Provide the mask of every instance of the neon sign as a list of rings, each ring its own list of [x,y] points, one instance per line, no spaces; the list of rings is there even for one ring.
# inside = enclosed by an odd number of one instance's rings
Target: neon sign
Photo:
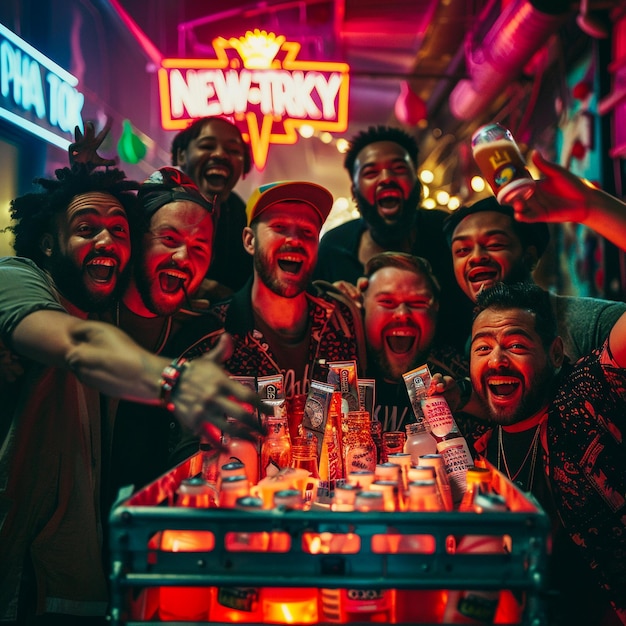
[[[216,59],[163,59],[158,73],[163,129],[178,130],[185,128],[192,119],[204,116],[232,116],[237,121],[245,123],[244,138],[250,143],[255,165],[261,171],[265,166],[270,143],[293,144],[298,140],[297,127],[307,124],[319,130],[342,132],[346,130],[348,118],[349,66],[344,63],[306,61],[297,59],[301,47],[299,43],[286,41],[285,37],[257,30],[239,38],[218,38],[213,41]]]
[[[76,89],[78,79],[45,56],[2,25],[0,23],[0,117],[61,148],[67,150],[73,138],[73,132],[76,125],[83,129],[81,114],[85,96]]]

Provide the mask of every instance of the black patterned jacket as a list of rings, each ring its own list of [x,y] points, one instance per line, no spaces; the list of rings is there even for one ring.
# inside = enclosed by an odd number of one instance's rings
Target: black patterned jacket
[[[363,326],[360,312],[345,296],[330,284],[317,280],[306,293],[309,303],[310,329],[308,383],[312,380],[327,381],[327,363],[332,361],[357,360],[359,374],[364,375],[366,363]],[[234,342],[233,356],[224,363],[225,370],[234,375],[261,376],[284,373],[260,330],[255,329],[251,299],[252,280],[229,299],[211,308],[211,313],[222,322],[224,328],[210,331],[189,343],[182,353],[187,358],[196,358],[211,349],[224,331],[230,334]],[[285,395],[290,396],[288,388]]]
[[[606,341],[604,346],[579,360],[575,365],[567,364],[561,374],[555,396],[548,406],[548,416],[541,436],[543,465],[556,514],[583,561],[588,565],[592,577],[604,591],[621,621],[626,625],[626,370],[614,363]],[[463,420],[462,430],[478,454],[485,453],[492,430],[484,422],[475,429]]]

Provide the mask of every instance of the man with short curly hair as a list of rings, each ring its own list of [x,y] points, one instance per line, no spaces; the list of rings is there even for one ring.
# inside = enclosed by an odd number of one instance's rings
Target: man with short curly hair
[[[400,252],[384,252],[371,258],[365,266],[365,278],[358,282],[363,295],[363,307],[365,334],[368,354],[366,375],[376,381],[375,405],[372,418],[381,422],[383,431],[404,431],[407,425],[415,420],[403,375],[427,362],[432,372],[446,374],[458,379],[468,376],[468,363],[457,350],[449,346],[433,344],[437,326],[441,291],[437,280],[433,274],[429,263],[425,259]]]
[[[446,329],[448,343],[461,343],[468,332],[468,327],[457,333],[456,317],[466,308],[465,315],[469,316],[470,310],[454,278],[452,267],[442,229],[447,213],[442,210],[428,210],[420,207],[422,187],[417,175],[418,146],[414,138],[402,129],[378,125],[360,133],[352,139],[344,163],[352,181],[351,190],[361,216],[331,229],[321,239],[314,279],[334,283],[356,299],[359,294],[354,286],[363,273],[365,264],[375,255],[387,251],[404,252],[428,259],[442,287],[441,318],[441,330]]]

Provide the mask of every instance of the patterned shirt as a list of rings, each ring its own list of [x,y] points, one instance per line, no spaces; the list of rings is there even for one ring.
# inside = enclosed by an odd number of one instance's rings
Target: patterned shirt
[[[223,365],[231,375],[259,377],[282,373],[288,386],[285,390],[286,397],[290,397],[295,393],[307,393],[311,380],[326,381],[328,373],[327,363],[333,361],[356,360],[360,370],[365,366],[363,329],[360,315],[343,294],[326,283],[316,283],[306,295],[309,303],[309,334],[307,366],[301,380],[295,381],[292,373],[285,371],[263,334],[254,324],[251,301],[252,281],[230,299],[211,307],[211,313],[223,322],[223,329],[209,332],[189,343],[182,353],[187,358],[196,358],[213,347],[222,332],[227,331],[234,340],[234,353]]]
[[[541,438],[543,465],[551,493],[554,511],[581,559],[588,567],[592,577],[605,592],[619,618],[626,624],[626,440],[626,370],[615,364],[607,343],[573,365],[567,365],[561,374],[555,396],[548,407],[548,418]],[[473,441],[476,452],[483,453],[487,448],[491,430],[482,425],[473,430],[464,423],[465,435]]]

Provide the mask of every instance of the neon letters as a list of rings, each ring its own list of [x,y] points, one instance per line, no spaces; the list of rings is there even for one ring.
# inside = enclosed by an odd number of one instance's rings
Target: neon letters
[[[9,121],[59,147],[67,149],[72,139],[75,125],[82,129],[81,114],[85,96],[76,89],[77,79],[6,28],[0,23],[0,117]]]
[[[349,76],[349,65],[342,63],[302,61],[297,59],[300,43],[285,41],[285,37],[256,30],[238,39],[217,38],[213,42],[217,59],[163,59],[159,73],[162,123],[163,129],[176,130],[185,128],[192,119],[204,116],[228,116],[248,127],[243,137],[250,142],[256,167],[261,170],[265,165],[270,143],[292,144],[298,140],[297,127],[306,124],[320,130],[343,132],[347,127]]]

